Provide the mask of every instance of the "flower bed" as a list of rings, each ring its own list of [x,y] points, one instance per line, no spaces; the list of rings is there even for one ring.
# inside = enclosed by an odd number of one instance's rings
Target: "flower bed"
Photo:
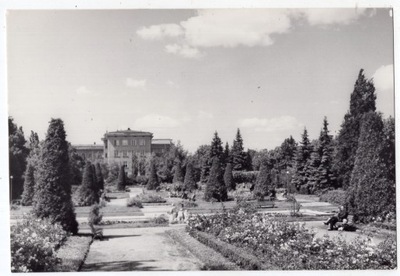
[[[252,214],[241,212],[223,212],[225,213],[208,216],[194,216],[189,219],[188,231],[202,242],[217,250],[224,255],[232,255],[235,250],[240,253],[242,249],[257,257],[263,266],[290,270],[307,269],[396,269],[396,240],[388,240],[376,247],[371,246],[368,240],[359,238],[351,243],[346,242],[342,237],[331,239],[327,237],[322,239],[316,239],[314,233],[298,223],[289,223],[273,215],[267,214]],[[241,268],[252,269],[250,264],[242,261]],[[219,242],[224,242],[235,248],[223,245]],[[259,266],[253,266],[253,269],[259,269]]]

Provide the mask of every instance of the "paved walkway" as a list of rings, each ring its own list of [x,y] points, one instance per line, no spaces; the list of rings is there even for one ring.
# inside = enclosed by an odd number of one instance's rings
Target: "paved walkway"
[[[171,228],[165,227],[155,227],[151,228],[136,228],[114,229],[104,229],[104,234],[105,238],[103,241],[95,240],[92,244],[89,252],[81,271],[148,271],[189,270],[193,271],[200,270],[202,263],[187,250],[175,242],[167,235],[163,232]]]

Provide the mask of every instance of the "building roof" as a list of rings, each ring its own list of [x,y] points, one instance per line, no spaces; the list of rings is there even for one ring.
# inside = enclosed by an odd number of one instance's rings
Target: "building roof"
[[[158,144],[161,145],[168,145],[172,144],[172,139],[152,139],[151,144],[154,145]]]
[[[122,137],[127,136],[152,136],[154,135],[150,132],[147,132],[132,130],[128,128],[127,130],[119,130],[111,132],[108,132],[104,134],[104,137],[114,137],[118,136]]]
[[[102,145],[95,145],[91,144],[89,145],[73,145],[73,147],[77,150],[103,150],[104,148],[104,146]]]

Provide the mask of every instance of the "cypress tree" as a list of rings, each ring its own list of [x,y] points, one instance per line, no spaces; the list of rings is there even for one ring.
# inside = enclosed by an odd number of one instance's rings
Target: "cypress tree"
[[[40,152],[39,143],[39,138],[36,132],[31,131],[31,135],[29,139],[29,149],[30,153],[27,159],[27,167],[25,171],[24,178],[24,185],[23,192],[21,198],[21,204],[25,206],[31,206],[33,203],[35,182],[35,175],[37,164],[38,166]]]
[[[154,190],[159,186],[159,182],[158,178],[155,164],[154,160],[151,160],[150,163],[150,168],[149,179],[147,185],[147,189],[150,190]]]
[[[90,162],[87,162],[85,166],[85,167],[82,180],[82,184],[79,186],[78,191],[78,205],[81,206],[90,206],[94,204],[99,202],[99,196],[97,183],[96,183],[94,167]]]
[[[208,181],[205,190],[204,197],[206,201],[209,201],[213,199],[213,198],[218,201],[226,201],[227,199],[227,190],[224,184],[224,182],[219,159],[216,157],[214,157]]]
[[[126,183],[126,178],[124,165],[121,165],[120,168],[118,176],[117,189],[120,191],[125,191]]]
[[[179,159],[176,159],[175,161],[174,172],[173,183],[178,183],[176,182],[182,183],[184,179],[182,171],[181,163]]]
[[[334,160],[334,169],[337,176],[338,185],[347,189],[349,185],[352,170],[353,170],[360,132],[361,121],[364,113],[376,110],[375,102],[376,100],[375,88],[373,84],[372,80],[367,80],[364,75],[363,69],[361,69],[355,84],[354,89],[351,95],[350,104],[350,110],[346,113],[337,138],[337,143],[336,152]]]
[[[184,182],[184,186],[187,190],[191,191],[195,189],[196,187],[196,182],[194,179],[194,175],[193,166],[192,162],[189,161],[186,166],[186,172]]]
[[[258,176],[256,182],[253,192],[256,199],[260,201],[263,200],[266,195],[267,195],[272,181],[271,176],[271,171],[272,167],[270,162],[268,161],[270,160],[263,160],[261,164],[260,171]]]
[[[231,163],[231,157],[230,150],[228,142],[226,142],[224,151],[223,153],[223,157],[224,161],[226,164]]]
[[[370,221],[374,217],[380,216],[384,218],[388,213],[394,213],[396,208],[395,183],[391,177],[390,165],[391,161],[387,159],[387,146],[384,135],[384,125],[380,114],[373,112],[369,112],[364,115],[361,127],[354,167],[351,178],[347,201],[351,210],[357,219],[366,222]]]
[[[66,134],[64,128],[64,122],[60,119],[51,119],[44,143],[42,147],[39,164],[37,170],[38,179],[35,188],[35,192],[33,209],[33,213],[40,218],[50,218],[55,222],[59,222],[65,230],[74,234],[78,233],[78,225],[71,197],[70,168],[69,163],[68,144],[66,140]]]
[[[224,179],[225,187],[229,190],[235,190],[236,188],[236,187],[235,183],[233,179],[232,168],[232,164],[230,163],[229,162],[226,166],[224,174]]]
[[[96,163],[95,171],[96,175],[97,181],[98,190],[103,190],[104,192],[104,179],[100,164],[101,163]]]
[[[232,162],[233,170],[238,171],[244,170],[246,158],[246,153],[245,155],[243,144],[243,140],[241,136],[240,129],[237,129],[236,137],[234,141],[233,142],[232,151],[231,149]]]
[[[201,162],[201,167],[200,182],[203,183],[207,183],[208,179],[209,173],[210,168],[208,164],[208,160],[207,159],[203,159]]]

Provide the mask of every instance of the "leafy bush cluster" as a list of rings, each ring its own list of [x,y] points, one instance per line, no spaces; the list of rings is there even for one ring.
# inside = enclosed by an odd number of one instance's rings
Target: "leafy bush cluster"
[[[66,239],[68,235],[67,233],[59,223],[54,223],[48,219],[40,219],[24,218],[24,219],[11,227],[11,268],[12,272],[38,272],[53,271],[59,260],[56,256],[55,252],[63,243]]]
[[[163,197],[157,194],[147,193],[143,194],[141,194],[135,197],[135,199],[137,199],[141,201],[143,203],[165,203],[166,201]]]
[[[345,205],[346,201],[346,193],[344,190],[340,189],[335,189],[337,190],[330,190],[320,195],[320,201],[327,202],[340,205]]]
[[[230,247],[240,248],[253,255],[255,260],[259,259],[263,266],[294,270],[301,269],[393,269],[397,266],[396,259],[396,241],[392,239],[386,241],[375,247],[371,246],[368,240],[359,238],[349,244],[341,237],[333,239],[326,237],[322,239],[316,238],[314,233],[298,223],[289,223],[270,214],[248,214],[244,212],[225,212],[209,216],[197,216],[189,218],[188,231],[200,240],[223,254],[232,255]],[[243,260],[240,264],[236,258],[235,262],[243,268],[251,269],[251,265]],[[217,241],[210,241],[210,235]],[[223,245],[219,242],[226,242],[229,246]],[[259,269],[258,265],[252,269]]]
[[[139,208],[143,208],[142,201],[140,199],[136,198],[132,198],[134,197],[130,198],[127,198],[127,207],[130,207],[135,206]]]
[[[234,183],[255,183],[256,180],[259,172],[257,171],[234,171],[232,172],[233,176],[233,179]]]

